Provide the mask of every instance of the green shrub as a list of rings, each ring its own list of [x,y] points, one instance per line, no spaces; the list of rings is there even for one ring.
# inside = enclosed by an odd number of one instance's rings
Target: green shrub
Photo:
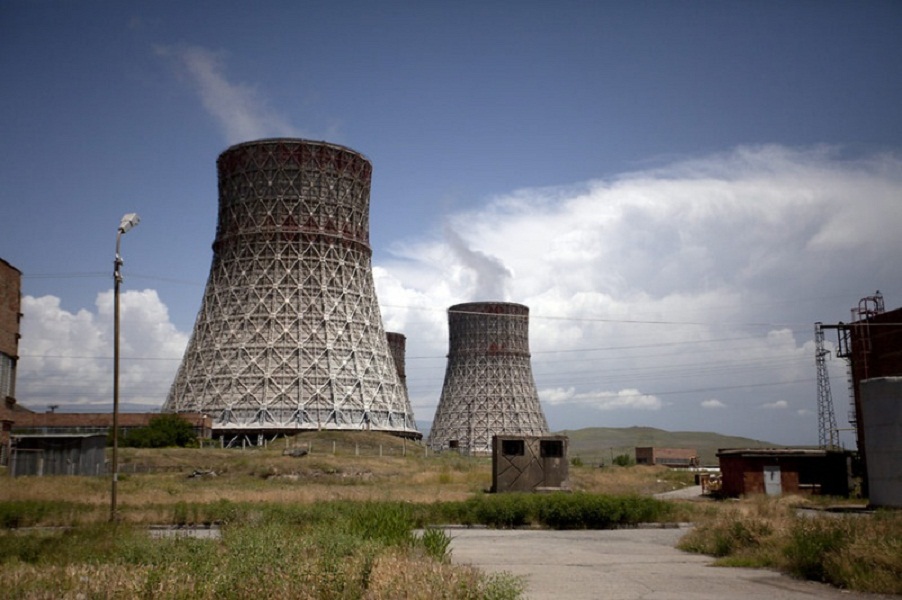
[[[70,525],[78,522],[81,516],[91,510],[90,505],[66,501],[14,500],[0,501],[0,528],[8,529],[41,525]]]
[[[127,431],[120,436],[119,443],[124,447],[152,448],[196,446],[197,438],[193,426],[179,415],[172,413],[154,416],[146,427],[142,427]]]
[[[825,558],[831,554],[839,552],[847,542],[848,535],[840,520],[827,518],[801,518],[796,520],[789,533],[789,538],[784,550],[787,570],[792,574],[805,579],[826,582],[831,582],[825,567]]]
[[[617,466],[626,467],[635,465],[635,460],[628,454],[621,454],[613,458],[613,464]]]
[[[511,493],[509,494],[489,494],[475,497],[468,501],[472,508],[472,513],[476,522],[492,527],[509,528],[524,526],[530,522],[532,515],[532,504],[533,494]]]
[[[421,528],[431,524],[457,524],[469,526],[478,523],[475,514],[476,501],[452,501],[429,504],[417,505],[416,509],[417,513],[415,525]]]
[[[352,535],[379,543],[386,546],[400,546],[408,544],[412,541],[413,515],[408,506],[399,502],[349,502],[343,505],[343,512],[347,512],[349,523],[349,531]]]
[[[636,496],[612,496],[583,492],[538,494],[526,493],[490,494],[475,496],[464,502],[449,502],[417,506],[415,520],[416,527],[424,527],[431,524],[459,524],[468,525],[479,524],[491,527],[507,528],[534,525],[557,529],[605,529],[621,526],[633,526],[643,522],[659,522],[668,517],[674,512],[674,505],[651,498]]]
[[[429,528],[424,530],[419,540],[427,555],[441,562],[450,562],[451,554],[450,546],[452,539],[446,532],[440,529]]]
[[[671,505],[654,499],[636,496],[611,496],[583,493],[553,494],[542,497],[538,510],[538,521],[544,526],[556,529],[606,529],[623,526],[634,526],[643,522],[656,522],[667,516],[671,511]]]
[[[537,516],[540,523],[545,526],[554,529],[569,529],[586,528],[586,519],[590,512],[587,505],[586,499],[583,494],[551,494],[542,498],[538,505]]]

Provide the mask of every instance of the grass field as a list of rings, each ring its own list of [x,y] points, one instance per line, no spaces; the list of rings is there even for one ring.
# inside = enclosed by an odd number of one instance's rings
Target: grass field
[[[773,568],[851,589],[902,594],[902,514],[892,513],[845,518],[797,516],[796,506],[813,503],[805,498],[757,499],[722,502],[660,502],[650,496],[694,484],[692,474],[658,467],[570,466],[571,494],[484,494],[491,485],[491,459],[451,454],[431,455],[419,444],[380,434],[310,433],[263,448],[121,449],[117,524],[110,525],[110,479],[106,477],[28,477],[4,480],[0,491],[0,588],[10,598],[247,598],[262,588],[274,596],[305,598],[518,598],[523,584],[512,577],[493,577],[449,563],[447,538],[429,526],[452,523],[565,528],[625,527],[644,521],[693,521],[696,526],[680,547],[718,557],[720,564]],[[208,524],[220,525],[223,537],[218,542],[150,539],[146,526]],[[302,448],[307,455],[289,456],[285,451]],[[46,528],[23,533],[19,527]]]

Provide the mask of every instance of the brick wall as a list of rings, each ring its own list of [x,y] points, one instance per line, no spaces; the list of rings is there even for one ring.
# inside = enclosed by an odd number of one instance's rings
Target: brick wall
[[[0,352],[14,358],[18,358],[19,323],[21,308],[21,272],[0,258]]]

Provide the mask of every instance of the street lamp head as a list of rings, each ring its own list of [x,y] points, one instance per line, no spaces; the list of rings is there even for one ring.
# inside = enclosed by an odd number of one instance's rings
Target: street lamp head
[[[135,226],[139,224],[141,218],[135,213],[128,213],[123,216],[118,229],[120,233],[125,233]]]

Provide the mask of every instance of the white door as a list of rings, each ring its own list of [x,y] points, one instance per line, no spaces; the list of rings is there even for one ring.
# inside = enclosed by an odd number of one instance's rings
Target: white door
[[[780,466],[764,466],[763,468],[765,488],[766,495],[782,495],[781,474]]]

